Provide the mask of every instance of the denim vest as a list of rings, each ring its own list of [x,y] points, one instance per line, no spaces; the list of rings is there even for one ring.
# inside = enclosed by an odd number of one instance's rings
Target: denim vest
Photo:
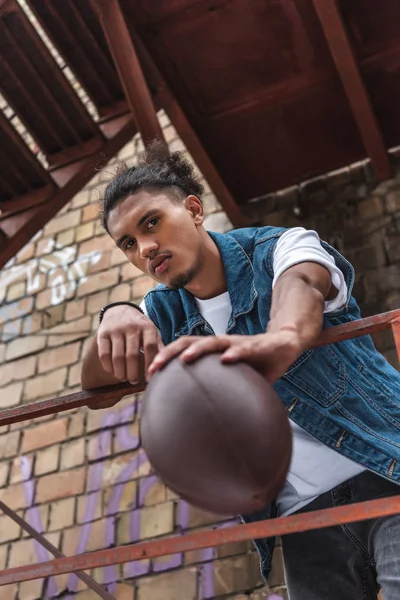
[[[274,384],[275,390],[287,408],[289,417],[310,434],[332,449],[385,478],[400,484],[400,374],[376,350],[370,337],[364,336],[331,345],[308,350],[301,355],[282,378]],[[277,241],[286,229],[273,227],[239,229],[225,234],[208,232],[218,247],[222,258],[232,309],[226,333],[249,335],[264,333],[268,324],[271,302],[273,274],[273,253]],[[145,302],[149,316],[159,329],[164,345],[184,335],[214,335],[213,330],[198,311],[193,296],[184,289],[174,290],[160,284],[146,295]],[[354,281],[354,268],[333,248],[322,241],[323,247],[333,256],[337,265],[343,271],[348,290],[346,305],[342,309],[324,316],[324,329],[361,318],[359,308],[351,294]],[[270,538],[255,541],[264,578],[268,579],[275,540]],[[274,503],[258,513],[241,517],[243,521],[249,522],[277,517],[276,507]]]

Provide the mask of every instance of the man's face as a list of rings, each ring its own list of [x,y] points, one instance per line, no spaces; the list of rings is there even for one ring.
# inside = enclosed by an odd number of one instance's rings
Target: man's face
[[[203,210],[200,201],[193,196],[180,200],[171,199],[166,192],[141,190],[122,201],[110,211],[108,218],[108,229],[117,246],[122,250],[133,265],[157,281],[175,289],[185,286],[194,278],[201,268],[202,244],[198,229],[203,223]]]

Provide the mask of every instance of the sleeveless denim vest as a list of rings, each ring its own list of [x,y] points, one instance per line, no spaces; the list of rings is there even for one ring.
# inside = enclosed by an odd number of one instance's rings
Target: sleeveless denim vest
[[[331,345],[308,350],[301,355],[274,387],[285,406],[291,419],[310,434],[332,449],[385,478],[400,484],[400,374],[376,350],[370,337],[364,336]],[[277,241],[286,229],[273,227],[237,229],[226,234],[208,232],[218,247],[221,255],[232,306],[227,333],[249,335],[264,333],[268,324],[271,302],[273,274],[273,253]],[[198,311],[193,296],[184,289],[174,290],[160,284],[146,295],[145,302],[149,317],[159,329],[164,345],[184,335],[214,335],[213,330]],[[324,316],[324,329],[361,318],[359,308],[351,294],[354,281],[354,271],[350,263],[328,244],[322,242],[323,247],[330,253],[344,274],[348,289],[346,305],[342,309]],[[255,541],[264,578],[269,576],[275,539],[269,538]],[[244,523],[277,517],[276,507],[274,503],[258,513],[241,517]],[[247,407],[243,400],[243,411]]]

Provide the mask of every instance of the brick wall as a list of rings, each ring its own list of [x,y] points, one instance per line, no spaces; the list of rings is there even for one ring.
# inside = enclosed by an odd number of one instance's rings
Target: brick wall
[[[111,409],[103,411],[79,410],[12,426],[0,432],[0,498],[25,518],[64,553],[69,555],[171,534],[175,532],[201,529],[215,522],[216,518],[189,507],[163,486],[151,473],[150,467],[139,445],[138,428],[138,398],[128,397]],[[99,309],[110,301],[131,299],[139,302],[154,282],[134,268],[97,224],[97,202],[103,188],[111,178],[118,159],[132,164],[141,148],[140,139],[134,138],[120,153],[117,159],[108,165],[36,236],[0,274],[0,380],[2,407],[9,407],[79,390],[81,361],[90,338],[97,326]],[[254,590],[251,600],[262,600],[257,591],[261,586],[257,557],[249,543],[221,547],[214,551],[193,552],[160,559],[95,570],[92,575],[100,583],[106,584],[118,600],[199,600],[223,596],[243,600],[245,591]],[[59,596],[84,600],[96,597],[73,575],[0,588],[0,600],[28,600],[51,599]],[[37,546],[6,516],[0,516],[0,569],[48,559],[48,553]],[[230,225],[206,183],[205,203],[209,228],[228,229]],[[172,149],[184,149],[165,115],[160,115],[165,134]],[[282,583],[281,571],[278,564],[274,581]]]
[[[154,477],[139,444],[138,427],[139,398],[128,397],[108,411],[79,410],[4,428],[0,433],[0,498],[24,517],[67,555],[208,527],[217,520],[179,500]],[[79,390],[81,360],[93,331],[97,328],[99,309],[108,302],[123,299],[139,300],[154,283],[131,266],[96,224],[98,198],[116,166],[113,160],[0,273],[0,380],[2,407],[9,407]],[[366,314],[398,306],[400,255],[396,244],[400,198],[400,178],[376,187],[366,165],[360,165],[253,202],[247,210],[256,223],[311,226],[352,260],[358,271],[356,290]],[[223,546],[214,551],[190,552],[181,555],[94,570],[93,577],[108,587],[118,600],[199,600],[224,597],[239,600],[260,600],[266,596],[258,571],[258,561],[250,543]],[[0,600],[34,600],[61,597],[88,600],[95,597],[73,575],[0,588]],[[0,569],[48,559],[48,553],[34,544],[8,517],[0,516]],[[211,192],[206,186],[207,228],[224,231],[232,227]],[[282,591],[283,577],[279,546],[275,555],[271,586]],[[140,139],[134,138],[117,157],[132,163],[140,149]],[[172,149],[183,148],[166,116],[159,116]],[[393,342],[387,334],[377,341],[394,361]],[[219,527],[229,526],[230,520],[219,522]]]
[[[322,238],[342,253],[354,265],[356,276],[353,293],[357,299],[364,317],[400,307],[400,149],[390,152],[394,178],[382,183],[376,181],[369,161],[362,162],[304,183],[252,201],[247,207],[247,212],[254,223],[289,227],[300,226],[316,230]],[[394,341],[390,332],[385,332],[374,337],[377,346],[391,363],[398,367]]]

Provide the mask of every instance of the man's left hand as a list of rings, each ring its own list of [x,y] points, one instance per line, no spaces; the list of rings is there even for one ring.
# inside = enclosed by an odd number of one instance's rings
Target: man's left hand
[[[300,341],[295,332],[289,331],[274,332],[248,336],[237,335],[209,336],[205,337],[197,336],[185,336],[163,348],[157,355],[148,369],[147,377],[148,381],[156,371],[162,369],[169,361],[178,356],[183,362],[190,363],[205,355],[215,353],[221,353],[221,362],[226,363],[236,363],[242,361],[248,363],[263,375],[271,384],[284,374],[302,352]]]

